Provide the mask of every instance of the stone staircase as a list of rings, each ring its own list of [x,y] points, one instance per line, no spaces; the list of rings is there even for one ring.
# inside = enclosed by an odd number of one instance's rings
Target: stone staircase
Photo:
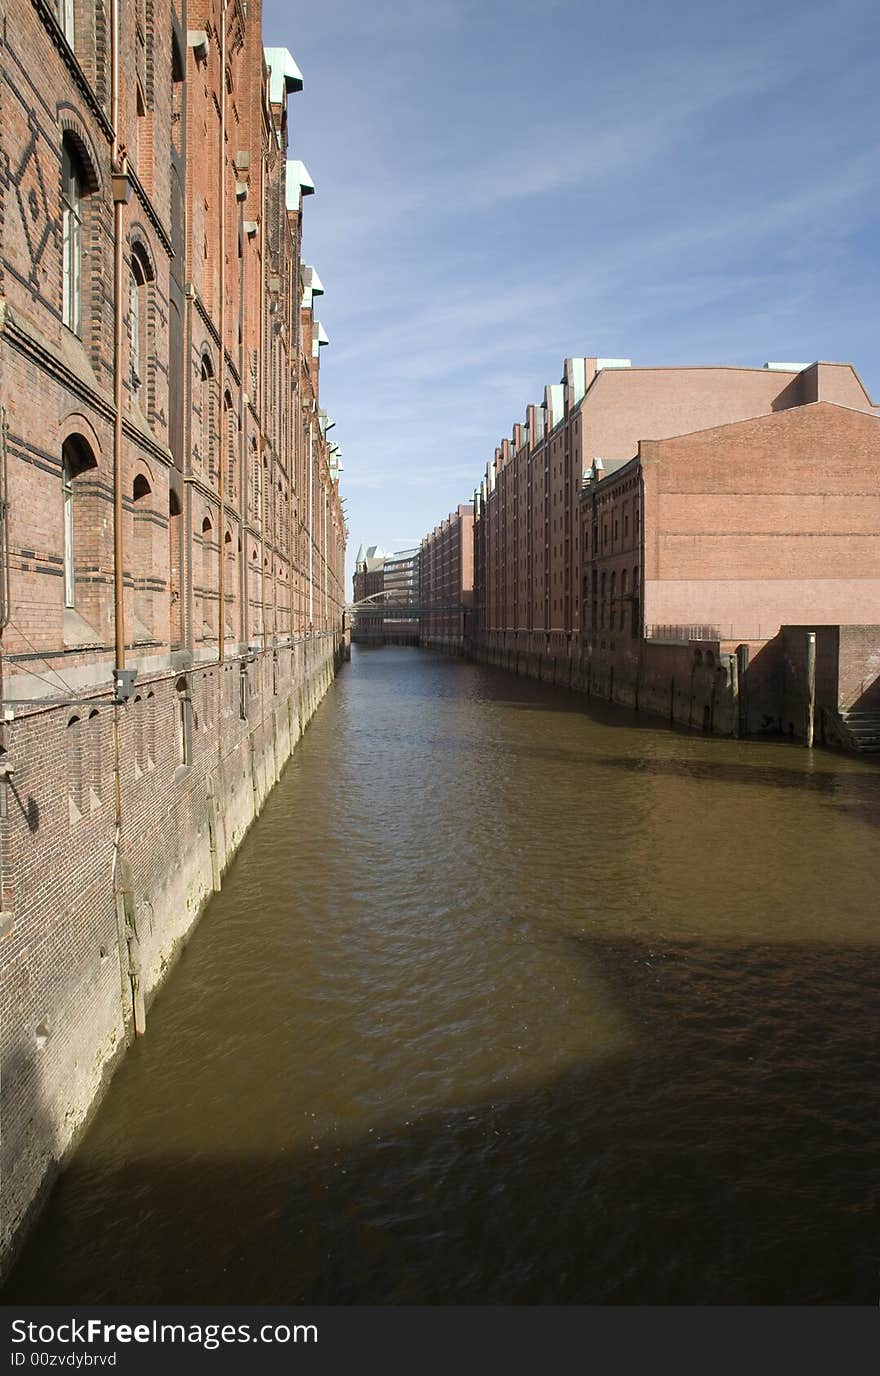
[[[880,711],[869,712],[844,712],[839,715],[849,741],[850,747],[860,753],[880,753]]]

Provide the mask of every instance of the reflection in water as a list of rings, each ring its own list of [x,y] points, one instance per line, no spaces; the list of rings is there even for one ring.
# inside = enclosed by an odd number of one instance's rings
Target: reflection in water
[[[6,1299],[93,1302],[877,1302],[880,1241],[871,1211],[880,1181],[876,1135],[878,934],[876,912],[880,775],[865,763],[779,744],[707,740],[525,680],[411,649],[357,652],[319,713],[151,1013],[149,1035],[131,1051],[11,1281]]]

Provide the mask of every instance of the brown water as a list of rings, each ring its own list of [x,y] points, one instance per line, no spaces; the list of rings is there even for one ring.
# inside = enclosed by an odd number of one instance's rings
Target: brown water
[[[149,1033],[130,1053],[14,1274],[5,1300],[94,1302],[877,1302],[880,1297],[878,1114],[878,882],[880,867],[880,771],[868,764],[777,742],[726,742],[667,730],[654,721],[512,676],[412,649],[355,650],[150,1013]]]

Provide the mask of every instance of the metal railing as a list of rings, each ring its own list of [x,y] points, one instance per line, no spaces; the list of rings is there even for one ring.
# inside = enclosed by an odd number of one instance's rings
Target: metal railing
[[[734,623],[694,624],[672,623],[661,623],[645,627],[645,639],[680,642],[701,641],[750,641],[767,640],[775,636],[780,629],[779,625],[743,627]]]

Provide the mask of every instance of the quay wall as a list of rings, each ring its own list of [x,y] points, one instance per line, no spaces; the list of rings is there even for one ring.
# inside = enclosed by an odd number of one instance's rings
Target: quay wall
[[[510,634],[472,638],[465,643],[465,653],[474,660],[663,718],[670,722],[724,736],[783,734],[800,741],[806,738],[810,702],[807,650],[807,633],[815,634],[814,739],[818,743],[851,748],[851,743],[840,729],[840,716],[850,710],[877,712],[880,708],[877,672],[880,661],[880,627],[860,626],[783,626],[768,640],[736,642],[714,639],[640,641],[626,651],[606,652],[572,642],[569,652],[547,653],[544,636]]]
[[[95,696],[71,726],[71,707],[50,706],[20,717],[14,722],[15,772],[8,787],[6,845],[7,898],[16,916],[2,944],[4,996],[0,1276],[6,1273],[58,1174],[85,1129],[125,1049],[149,1021],[149,1005],[169,971],[332,681],[346,650],[341,632],[317,633],[241,659],[137,678],[135,694],[123,705]],[[68,787],[72,733],[81,733],[77,746],[77,793]],[[187,763],[181,763],[181,705],[189,713]]]
[[[641,658],[614,659],[578,646],[568,654],[549,654],[532,643],[518,644],[512,635],[508,644],[487,639],[469,641],[466,651],[472,659],[593,697],[661,717],[669,721],[725,735],[736,735],[739,729],[738,700],[731,674],[730,654],[723,654],[719,642],[693,642],[686,644],[659,642],[644,642]]]

